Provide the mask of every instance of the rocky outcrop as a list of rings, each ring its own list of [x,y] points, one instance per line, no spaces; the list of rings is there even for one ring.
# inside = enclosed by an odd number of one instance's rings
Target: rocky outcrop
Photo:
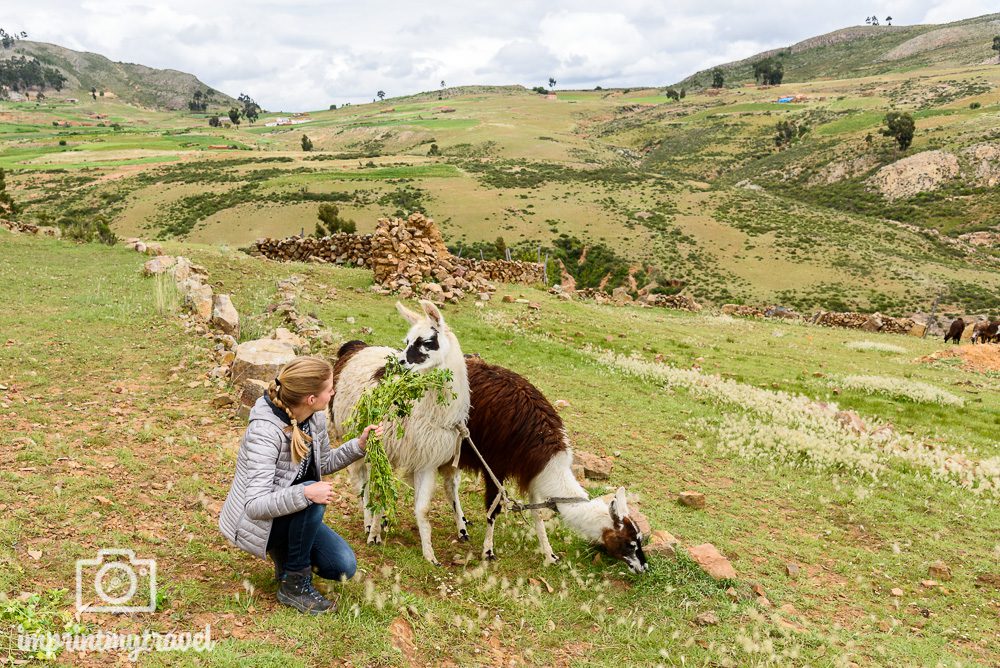
[[[889,201],[910,197],[939,188],[947,181],[959,176],[959,162],[954,154],[940,150],[926,151],[907,157],[881,168],[868,180],[868,184],[876,189]]]
[[[962,152],[963,156],[969,161],[972,169],[974,181],[979,185],[987,187],[993,187],[1000,184],[1000,143],[982,143],[965,148]]]
[[[829,327],[839,327],[876,332],[903,334],[910,334],[914,329],[915,322],[909,318],[898,318],[882,315],[878,313],[870,314],[851,312],[832,312],[820,311],[813,316],[811,323]]]

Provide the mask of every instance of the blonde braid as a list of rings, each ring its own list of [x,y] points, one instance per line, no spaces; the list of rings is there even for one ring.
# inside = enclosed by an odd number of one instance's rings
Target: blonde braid
[[[285,411],[288,415],[291,423],[290,427],[285,428],[285,433],[291,433],[291,452],[293,464],[298,464],[309,454],[312,438],[301,430],[296,419],[289,408],[280,398],[281,389],[280,378],[276,377],[271,383],[268,389],[269,398],[275,406]]]

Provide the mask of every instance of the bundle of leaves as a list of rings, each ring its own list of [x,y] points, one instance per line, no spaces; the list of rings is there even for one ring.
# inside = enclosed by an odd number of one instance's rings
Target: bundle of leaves
[[[411,414],[415,403],[429,392],[436,391],[438,403],[445,404],[456,396],[451,390],[452,371],[444,369],[436,369],[423,373],[415,373],[405,368],[395,356],[391,355],[386,358],[385,374],[379,384],[369,389],[362,394],[346,424],[347,436],[353,438],[359,435],[366,426],[387,423],[386,429],[394,428],[396,438],[401,439],[404,434],[403,419]],[[366,460],[370,468],[368,487],[368,508],[374,513],[382,513],[387,525],[392,525],[395,518],[398,495],[397,484],[381,438],[370,432],[366,447]]]

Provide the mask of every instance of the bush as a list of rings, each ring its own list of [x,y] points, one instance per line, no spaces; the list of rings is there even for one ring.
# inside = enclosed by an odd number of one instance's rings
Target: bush
[[[981,108],[981,103],[977,101],[978,102],[974,102],[970,103],[969,108],[973,110]]]
[[[87,243],[95,241],[109,245],[116,245],[118,238],[101,215],[83,219],[70,216],[64,216],[57,221],[64,238]]]
[[[66,140],[64,139],[60,139],[58,143],[59,146],[66,146],[67,144]]]
[[[301,140],[302,150],[307,152],[313,150],[313,143],[307,135],[303,134]]]
[[[339,209],[335,204],[323,203],[319,205],[318,215],[319,221],[316,226],[314,236],[319,237],[325,237],[340,232],[352,234],[356,232],[356,223],[352,220],[347,219],[340,216]]]
[[[437,143],[431,143],[428,153],[429,156],[436,156],[440,155],[440,151]]]

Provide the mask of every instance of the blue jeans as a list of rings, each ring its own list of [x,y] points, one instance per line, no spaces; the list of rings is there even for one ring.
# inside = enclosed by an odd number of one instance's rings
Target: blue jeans
[[[284,559],[284,571],[301,571],[314,567],[321,578],[333,580],[350,579],[355,574],[357,567],[356,556],[347,542],[323,522],[326,505],[313,503],[301,511],[274,519],[266,550],[275,553]],[[316,481],[305,481],[306,486]]]

